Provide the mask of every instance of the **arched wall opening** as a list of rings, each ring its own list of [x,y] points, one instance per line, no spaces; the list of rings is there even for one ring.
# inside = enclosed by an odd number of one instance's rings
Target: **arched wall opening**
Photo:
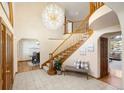
[[[121,3],[106,3],[108,2],[104,3],[109,7],[114,11],[115,11],[115,12],[117,15],[119,20],[122,33],[122,41],[123,47],[122,47],[124,51],[124,23],[123,19],[124,21],[123,15],[124,17],[124,9],[123,11],[124,7],[124,3],[120,2]],[[122,52],[122,62],[123,60],[122,64],[122,68],[123,72],[122,73],[122,77],[124,77],[124,52]],[[124,89],[124,78],[122,78],[122,89]]]
[[[98,69],[97,69],[97,75],[98,75],[98,77],[101,77],[101,67],[100,67],[101,66],[101,63],[100,63],[101,60],[100,58],[101,58],[101,55],[100,55],[100,44],[101,42],[100,42],[101,37],[104,37],[105,35],[112,34],[112,33],[118,33],[118,32],[122,34],[122,38],[123,38],[123,30],[122,30],[122,25],[119,16],[118,16],[118,13],[114,9],[109,7],[109,5],[108,6],[106,4],[102,7],[94,12],[94,14],[91,16],[90,20],[93,20],[93,18],[96,18],[94,21],[90,21],[90,24],[89,25],[90,25],[90,27],[94,30],[94,33],[99,33],[99,36],[97,36],[98,38],[97,37],[98,41],[96,41],[98,43],[96,45],[97,48],[96,48],[97,50],[96,50],[97,55],[96,55],[97,57],[96,57],[96,60],[98,65],[97,66],[98,66]],[[120,83],[119,83],[119,88],[122,88],[122,79],[120,80]],[[121,60],[122,60],[122,70],[123,70],[123,67],[124,65],[123,65],[123,57],[121,57]],[[122,72],[120,76],[120,77],[123,77],[123,71]],[[102,15],[100,16],[100,12],[103,11],[101,14],[103,13],[105,13]],[[104,43],[102,43],[103,46],[105,44],[105,40],[103,40],[104,41]],[[122,39],[122,47],[123,47],[123,44],[124,44]],[[106,52],[106,56],[108,56],[108,52]],[[108,74],[104,72],[105,69],[103,69],[103,71],[105,74]],[[122,55],[121,56],[123,56],[123,50],[122,53],[121,53]],[[107,46],[107,43],[105,47],[109,47]],[[108,57],[106,61],[108,62]],[[99,17],[98,18],[96,18],[99,15]],[[122,48],[122,50],[124,49]],[[105,66],[103,65],[103,67]],[[104,52],[104,51],[101,51]],[[116,28],[116,27],[118,27]],[[108,11],[107,10],[108,10]],[[107,11],[107,12],[106,12]],[[104,47],[103,47],[104,48]],[[107,49],[108,50],[108,49]],[[103,55],[102,55],[103,56]],[[104,58],[104,57],[103,57]],[[105,64],[105,63],[104,63]],[[107,68],[107,67],[106,67]],[[116,86],[115,87],[116,87]],[[118,86],[117,87],[118,87]]]
[[[100,60],[100,74],[101,80],[107,83],[108,83],[113,86],[117,88],[121,88],[122,74],[122,34],[120,30],[119,32],[115,32],[103,34],[99,39],[99,45],[98,43],[99,48]],[[116,80],[116,84],[115,82]]]
[[[39,68],[40,62],[40,44],[39,40],[35,39],[27,38],[23,38],[19,40],[17,44],[17,53],[18,67],[18,72],[23,72],[28,71],[32,69],[37,65],[38,67],[36,68]]]
[[[124,83],[122,82],[124,82],[123,78],[124,74],[123,72],[124,68],[124,64],[123,59],[124,61],[123,57],[124,55],[123,48],[124,50],[123,46],[124,44],[123,39],[124,41],[123,37],[124,39],[123,28],[124,24],[120,21],[122,21],[122,18],[120,18],[120,14],[118,10],[115,6],[111,6],[110,4],[110,7],[108,3],[106,6],[110,8],[111,10],[112,8],[112,12],[116,15],[116,19],[112,19],[114,20],[118,20],[118,24],[120,28],[120,32],[119,33],[121,35],[117,35],[118,33],[118,32],[116,33],[107,33],[102,35],[101,37],[106,37],[108,40],[108,45],[107,43],[108,47],[108,51],[106,51],[110,54],[108,54],[108,63],[109,61],[108,66],[108,71],[109,77],[103,81],[107,82],[105,83],[108,83],[117,88],[122,89],[124,86],[123,87]],[[119,36],[120,36],[121,40],[120,39],[118,43],[121,42],[120,51],[119,50],[117,54],[116,52],[115,54],[116,50],[114,52],[113,50],[114,53],[110,53],[111,52],[113,52],[109,50],[111,49],[110,48],[110,44],[111,46],[110,41],[111,36],[110,34],[116,35],[115,36],[115,38]],[[114,81],[114,82],[111,82],[107,81],[107,79],[110,79],[112,81]],[[100,47],[100,43],[99,41],[99,45]],[[122,15],[124,13],[123,11]],[[112,22],[114,21],[109,21]],[[115,84],[115,82],[115,80],[116,82]],[[107,25],[107,22],[106,23]],[[100,66],[101,68],[101,65]],[[101,72],[100,73],[101,75]]]

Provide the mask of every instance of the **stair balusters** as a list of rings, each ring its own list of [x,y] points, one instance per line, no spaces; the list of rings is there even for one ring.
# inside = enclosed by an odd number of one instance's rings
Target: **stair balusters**
[[[102,2],[90,2],[90,14],[92,14],[98,9],[104,5],[104,3]]]
[[[75,51],[84,43],[82,42],[85,42],[92,33],[92,32],[91,28],[90,30],[88,25],[90,15],[88,15],[85,19],[81,21],[79,26],[77,26],[79,27],[75,29],[74,33],[72,33],[58,46],[53,52],[49,54],[50,57],[48,61],[47,61],[43,64],[42,65],[42,69],[43,67],[43,66],[47,66],[48,62],[49,63],[49,67],[48,71],[47,71],[49,75],[53,75],[56,74],[56,71],[54,67],[54,62],[53,64],[54,59],[59,57],[62,56],[64,57],[63,58],[62,61],[63,59],[62,63]],[[66,55],[67,56],[64,56],[63,55],[64,52]],[[84,35],[84,39],[83,37]]]

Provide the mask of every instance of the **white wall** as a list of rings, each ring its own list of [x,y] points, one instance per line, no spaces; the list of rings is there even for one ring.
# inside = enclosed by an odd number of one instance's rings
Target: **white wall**
[[[59,38],[57,37],[62,38],[63,36],[63,29],[64,29],[63,27],[55,31],[51,31],[46,29],[43,25],[42,23],[42,19],[41,14],[42,16],[42,11],[45,5],[45,3],[14,3],[15,12],[14,17],[14,21],[15,19],[14,23],[15,39],[16,40],[15,43],[15,50],[16,48],[15,52],[17,52],[17,44],[19,40],[24,38],[27,39],[37,39],[40,43],[40,54],[41,64],[47,60],[48,60],[49,56],[49,53],[53,51],[63,40],[49,40],[48,38],[54,37],[52,36]],[[17,57],[17,53],[14,54],[16,54],[15,56]],[[16,65],[17,68],[17,63],[15,63]]]
[[[18,56],[18,61],[30,60],[33,58],[30,56],[33,56],[33,52],[40,52],[40,44],[36,42],[40,42],[39,41],[31,39],[23,39],[19,41],[18,44],[18,52],[17,50]]]
[[[99,56],[99,40],[98,40],[100,36],[106,33],[114,32],[119,31],[121,31],[123,26],[124,29],[124,24],[123,20],[124,12],[120,12],[124,7],[121,6],[124,6],[123,4],[118,6],[122,7],[118,9],[117,10],[118,14],[119,13],[121,18],[119,19],[121,20],[120,24],[122,21],[121,28],[119,26],[115,26],[99,30],[93,32],[95,33],[89,38],[87,42],[83,45],[71,56],[70,56],[69,60],[68,58],[64,64],[65,65],[73,65],[74,60],[77,59],[85,60],[90,62],[90,70],[91,70],[90,74],[95,77],[98,78],[99,76],[100,70],[99,66],[100,68],[99,63],[100,63],[99,59],[100,61]],[[108,13],[113,10],[105,6],[102,7],[101,8],[101,9],[95,12],[91,17],[89,23],[90,24],[94,21],[101,16],[104,16],[104,14]],[[89,45],[90,44],[94,44],[94,52],[90,53],[86,53],[88,54],[85,56],[80,55],[80,51],[83,47],[83,49]],[[115,4],[114,8],[116,6],[116,2]],[[100,11],[101,10],[103,11]]]
[[[124,18],[124,3],[120,2],[122,3],[106,3],[106,5],[107,5],[114,10],[117,15],[119,19],[122,33],[122,40],[123,46],[124,44],[124,20],[123,22]],[[122,81],[123,83],[122,86],[124,90],[124,52],[122,54]],[[123,47],[123,51],[124,50],[124,46]]]
[[[96,20],[102,16],[103,16],[112,11],[112,9],[105,5],[103,5],[103,6],[98,9],[98,10],[94,12],[90,18],[89,22],[89,26],[90,25]]]
[[[93,35],[91,35],[91,36],[80,48],[67,59],[64,63],[64,65],[74,65],[75,58],[76,59],[78,59],[84,61],[89,61],[90,67],[90,74],[95,77],[98,78],[99,78],[100,74],[100,70],[99,66],[100,68],[100,63],[99,59],[100,61],[99,56],[100,58],[99,51],[99,37],[104,34],[107,33],[113,32],[117,32],[120,31],[120,26],[116,25],[118,26],[114,26],[100,30],[94,31]],[[93,44],[94,46],[94,52],[86,52],[86,55],[84,55],[86,56],[80,55],[80,51],[83,49],[87,49],[87,45],[88,46]]]

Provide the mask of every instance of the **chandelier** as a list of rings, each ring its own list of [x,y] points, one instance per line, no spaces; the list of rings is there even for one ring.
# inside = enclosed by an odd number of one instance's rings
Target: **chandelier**
[[[42,19],[44,26],[48,29],[52,30],[56,30],[62,26],[64,22],[64,10],[59,6],[55,4],[50,4],[46,6],[42,13]]]

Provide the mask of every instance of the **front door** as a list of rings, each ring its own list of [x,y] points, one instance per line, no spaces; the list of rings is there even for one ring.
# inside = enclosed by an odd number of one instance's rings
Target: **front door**
[[[1,18],[0,19],[0,91],[2,89],[3,85],[3,72],[2,59],[3,61],[2,54],[2,31]]]
[[[1,24],[0,25],[0,89],[5,89],[3,90],[7,89],[11,89],[12,88],[13,78],[13,34],[8,30],[7,29],[5,25]]]
[[[100,40],[100,76],[101,78],[107,75],[108,75],[108,39],[103,37],[101,37]]]
[[[6,68],[6,89],[11,89],[12,88],[13,78],[13,36],[11,32],[10,34],[10,31],[6,29],[6,64],[5,62]]]

